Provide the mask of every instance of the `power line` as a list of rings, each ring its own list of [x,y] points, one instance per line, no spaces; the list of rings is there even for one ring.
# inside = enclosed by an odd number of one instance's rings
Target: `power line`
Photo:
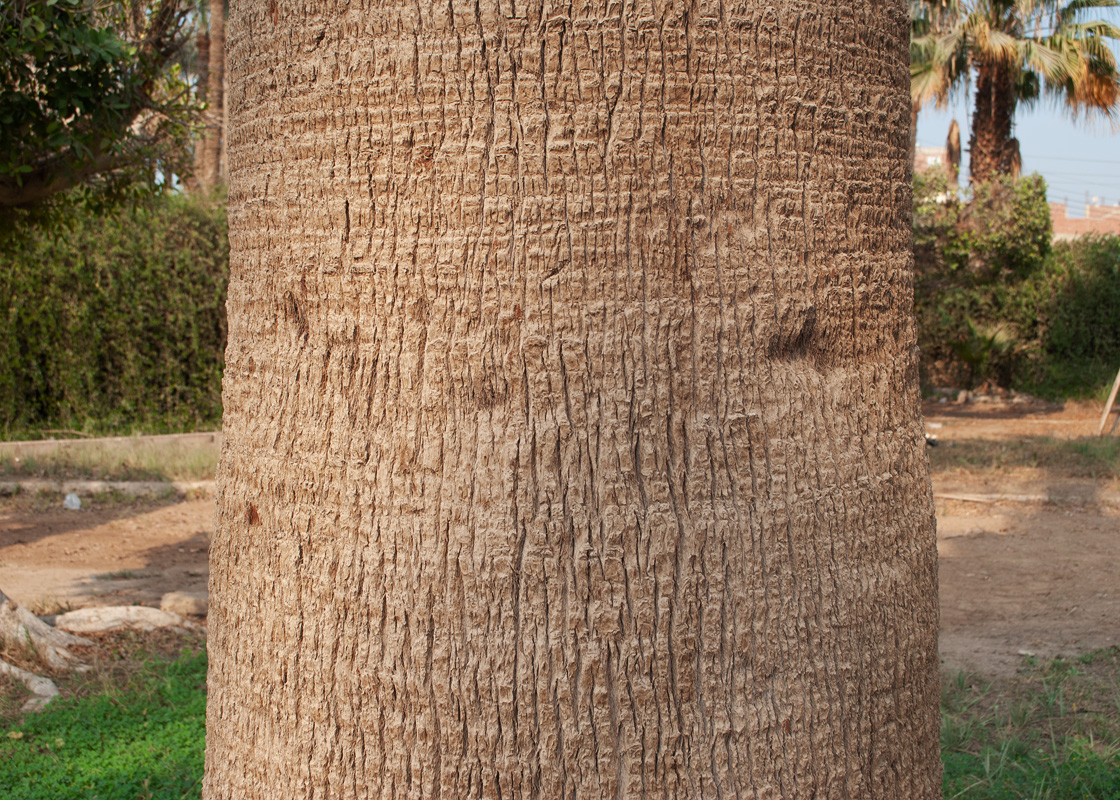
[[[1089,159],[1083,158],[1065,157],[1029,154],[1024,153],[1020,155],[1024,159],[1033,159],[1059,161],[1064,161],[1099,164],[1113,164],[1120,165],[1120,160]]]
[[[1049,185],[1078,186],[1092,186],[1112,189],[1120,191],[1120,183],[1116,182],[1104,182],[1086,181],[1074,179],[1068,179],[1064,180],[1059,177],[1054,179],[1047,179],[1043,175]]]
[[[1091,173],[1084,173],[1060,171],[1055,171],[1051,173],[1058,177],[1064,177],[1077,178],[1084,177],[1110,179],[1120,183],[1120,176],[1116,176],[1108,174],[1103,174],[1099,172]]]

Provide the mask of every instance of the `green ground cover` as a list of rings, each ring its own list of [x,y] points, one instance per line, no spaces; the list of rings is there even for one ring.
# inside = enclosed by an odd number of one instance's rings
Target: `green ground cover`
[[[4,787],[3,796],[9,800],[182,800],[199,797],[204,745],[206,653],[186,653],[171,661],[149,660],[120,687],[107,686],[91,695],[58,700],[41,713],[24,715],[0,736],[0,787]],[[18,695],[4,705],[9,712],[18,698],[19,691],[9,683],[5,695]]]
[[[1028,659],[1016,678],[993,682],[960,673],[944,678],[942,710],[942,752],[944,767],[944,798],[978,800],[1019,800],[1025,798],[1055,800],[1114,800],[1120,797],[1120,648],[1113,647],[1075,660],[1057,659],[1044,664]]]
[[[945,800],[1071,800],[1120,798],[1120,648],[1113,647],[1072,660],[1058,659],[1043,664],[1028,658],[1016,677],[992,681],[963,673],[945,675],[942,708],[942,746]],[[104,682],[96,692],[60,701],[40,714],[20,716],[13,711],[20,698],[14,685],[0,686],[7,701],[0,706],[0,721],[6,728],[0,739],[0,786],[11,787],[6,797],[18,800],[114,799],[181,800],[199,797],[204,745],[205,653],[196,651],[171,660],[146,660],[118,688]]]

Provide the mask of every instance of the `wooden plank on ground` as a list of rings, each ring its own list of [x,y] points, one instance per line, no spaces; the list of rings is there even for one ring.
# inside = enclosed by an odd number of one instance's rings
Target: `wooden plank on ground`
[[[1100,422],[1098,430],[1098,436],[1102,435],[1109,415],[1113,408],[1120,386],[1120,371],[1118,371],[1107,400],[1105,406]]]

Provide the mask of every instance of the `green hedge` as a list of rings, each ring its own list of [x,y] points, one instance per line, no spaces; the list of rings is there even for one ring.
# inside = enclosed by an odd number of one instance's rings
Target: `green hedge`
[[[966,204],[955,199],[940,177],[915,176],[914,213],[916,274],[915,299],[924,381],[928,384],[972,387],[985,383],[1022,390],[1052,399],[1100,394],[1120,366],[1120,237],[1088,237],[1051,246],[1045,182],[1038,176],[980,186]]]
[[[0,233],[0,432],[7,439],[33,435],[36,430],[60,428],[96,433],[187,430],[219,425],[221,414],[220,386],[226,333],[225,300],[228,275],[228,248],[224,204],[161,194],[143,201],[138,206],[99,214],[76,205],[64,220],[16,220]]]

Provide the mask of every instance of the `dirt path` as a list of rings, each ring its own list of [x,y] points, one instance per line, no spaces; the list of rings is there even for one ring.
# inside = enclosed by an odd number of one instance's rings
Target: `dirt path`
[[[0,507],[0,589],[39,613],[51,613],[61,608],[78,608],[92,605],[157,604],[164,593],[175,590],[205,591],[207,584],[207,550],[213,526],[214,504],[210,498],[176,502],[97,505],[88,501],[82,510],[66,511],[58,501],[45,510],[33,504],[8,502]]]
[[[1010,674],[1022,663],[1023,653],[1044,657],[1076,654],[1120,643],[1120,487],[1115,480],[1070,477],[1067,470],[1020,467],[987,469],[942,467],[933,473],[937,512],[942,625],[941,650],[945,667],[998,675]],[[934,463],[952,463],[954,445],[961,448],[979,439],[1030,447],[1046,438],[1094,441],[1101,407],[1091,404],[1069,404],[1059,407],[1038,403],[973,404],[927,403],[924,410],[930,433],[937,435],[942,449],[932,454]]]
[[[1041,657],[1075,654],[1120,643],[1120,484],[1029,468],[986,470],[944,467],[935,470],[934,487],[938,514],[942,626],[941,647],[945,667],[996,675],[1012,673],[1026,652]],[[179,502],[94,506],[73,512],[29,501],[0,503],[0,587],[15,598],[44,613],[62,607],[132,603],[158,604],[163,592],[206,589],[207,551],[215,509],[210,498]],[[945,449],[973,440],[1023,441],[1045,436],[1060,438],[1093,436],[1100,407],[1073,404],[1060,408],[1038,404],[928,404],[925,409],[927,421]]]

